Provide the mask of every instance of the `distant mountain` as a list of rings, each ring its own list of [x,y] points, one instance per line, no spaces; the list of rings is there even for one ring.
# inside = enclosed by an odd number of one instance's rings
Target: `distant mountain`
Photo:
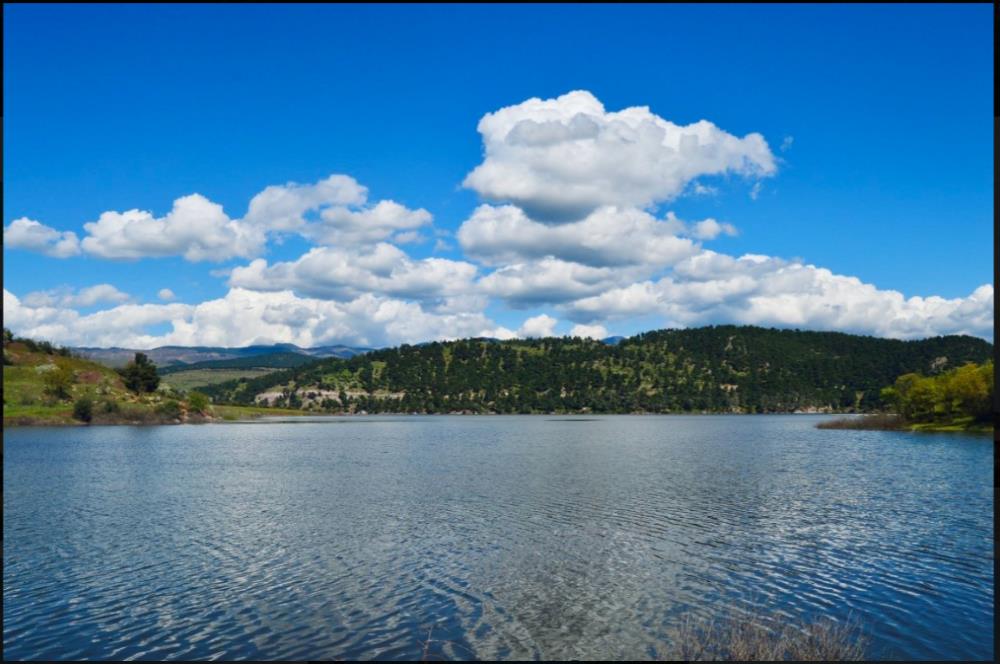
[[[603,343],[611,345],[616,345],[627,337],[621,336],[613,336],[602,339]]]
[[[147,350],[140,350],[115,347],[111,348],[79,347],[71,348],[72,352],[78,356],[90,359],[111,367],[122,367],[132,360],[136,352],[144,352],[157,366],[188,365],[210,361],[219,361],[278,354],[297,354],[312,358],[347,358],[374,350],[369,348],[333,345],[310,348],[302,348],[292,344],[257,345],[236,348],[197,346],[164,346]],[[279,364],[273,366],[292,366],[289,364]]]
[[[690,329],[652,331],[614,342],[565,337],[500,341],[481,339],[436,342],[378,350],[346,359],[331,358],[261,376],[218,383],[204,389],[218,403],[266,403],[325,412],[522,413],[579,412],[604,413],[870,411],[883,407],[879,391],[909,371],[933,374],[971,362],[981,363],[993,357],[993,344],[971,336],[950,336],[908,341],[847,334],[726,325]]]
[[[298,352],[277,351],[279,352],[257,354],[227,359],[213,360],[191,363],[177,363],[158,367],[158,373],[162,376],[187,371],[223,369],[233,369],[290,368],[316,361],[323,358]]]

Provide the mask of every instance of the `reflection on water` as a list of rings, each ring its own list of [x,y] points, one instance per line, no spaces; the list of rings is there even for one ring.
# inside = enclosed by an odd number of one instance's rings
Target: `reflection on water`
[[[870,657],[992,659],[993,634],[993,546],[992,443],[987,437],[814,430],[815,416],[614,417],[579,418],[509,417],[380,417],[200,426],[6,430],[4,468],[4,654],[7,659],[40,658],[408,658],[421,658],[430,632],[430,658],[649,658],[682,614],[714,615],[724,607],[757,606],[791,616],[858,616],[871,640]]]

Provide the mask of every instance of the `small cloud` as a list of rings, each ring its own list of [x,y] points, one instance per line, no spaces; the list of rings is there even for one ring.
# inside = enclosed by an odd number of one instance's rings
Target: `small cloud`
[[[711,186],[702,184],[698,182],[695,182],[692,188],[692,192],[694,195],[707,196],[713,196],[718,194],[718,188]]]
[[[157,295],[161,300],[166,301],[171,301],[176,299],[176,295],[170,288],[164,288],[159,290]]]
[[[36,308],[41,307],[89,307],[101,303],[109,303],[120,304],[128,301],[131,297],[110,284],[100,284],[75,291],[68,287],[44,291],[37,291],[26,294],[22,299],[25,305]]]
[[[30,219],[23,217],[15,220],[3,230],[3,243],[6,248],[17,248],[32,251],[56,258],[65,258],[80,254],[80,243],[75,233],[71,231],[62,232]]]
[[[452,250],[454,248],[452,244],[440,238],[435,241],[434,252],[443,252]]]
[[[783,138],[783,139],[779,149],[781,152],[785,152],[792,147],[794,140],[794,136],[787,136]]]
[[[762,183],[759,181],[753,185],[749,195],[752,200],[757,200],[760,193],[762,189]]]
[[[694,224],[692,231],[692,235],[698,239],[707,240],[715,239],[721,234],[732,236],[736,236],[738,233],[737,229],[730,223],[721,223],[712,218],[708,218]]]
[[[609,335],[608,331],[603,325],[591,325],[577,324],[570,330],[570,336],[596,339],[600,340],[608,337]]]
[[[557,319],[542,313],[541,315],[526,319],[518,331],[518,336],[525,337],[535,337],[537,338],[554,336],[554,328],[558,321]]]

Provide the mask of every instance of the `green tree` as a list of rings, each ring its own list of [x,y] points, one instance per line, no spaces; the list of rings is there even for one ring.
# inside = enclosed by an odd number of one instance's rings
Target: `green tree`
[[[187,402],[189,410],[195,413],[203,413],[208,409],[209,403],[209,398],[201,392],[193,391],[188,394],[187,398]]]
[[[93,412],[93,401],[88,397],[84,396],[75,401],[73,411],[73,417],[78,420],[85,422],[89,422],[92,420]]]
[[[127,366],[119,371],[127,388],[135,393],[153,392],[157,389],[160,379],[155,366],[144,353],[136,353],[133,361],[129,362]]]

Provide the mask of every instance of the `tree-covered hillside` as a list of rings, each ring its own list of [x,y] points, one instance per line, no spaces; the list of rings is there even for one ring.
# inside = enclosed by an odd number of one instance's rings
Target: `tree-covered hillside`
[[[329,359],[253,379],[233,381],[205,388],[216,401],[246,404],[258,402],[330,412],[494,412],[498,413],[575,412],[620,413],[643,412],[784,412],[800,410],[869,411],[882,407],[880,390],[907,372],[932,374],[972,362],[982,362],[992,357],[992,344],[967,335],[903,341],[836,333],[726,326],[648,332],[611,344],[578,338],[554,338],[507,341],[475,339],[384,349],[348,359]]]

